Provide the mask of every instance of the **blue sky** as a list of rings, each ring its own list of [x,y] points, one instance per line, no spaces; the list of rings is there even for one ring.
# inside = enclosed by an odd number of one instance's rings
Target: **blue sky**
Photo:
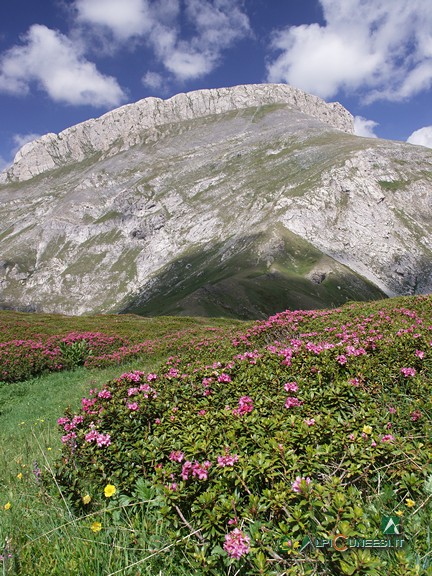
[[[36,0],[3,0],[0,4],[0,166],[5,167],[22,144],[48,132],[56,132],[117,107],[150,96],[167,98],[179,92],[248,83],[285,82],[330,101],[340,101],[355,117],[358,134],[401,140],[432,147],[432,0]]]

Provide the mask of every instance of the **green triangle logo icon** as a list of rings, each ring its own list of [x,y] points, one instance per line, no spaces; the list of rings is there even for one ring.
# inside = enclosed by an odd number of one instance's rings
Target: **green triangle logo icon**
[[[397,535],[401,534],[401,525],[400,518],[396,516],[383,516],[381,523],[381,530],[383,534],[388,535]]]

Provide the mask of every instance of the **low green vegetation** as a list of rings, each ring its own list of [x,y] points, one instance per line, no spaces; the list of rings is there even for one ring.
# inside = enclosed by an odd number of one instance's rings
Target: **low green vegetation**
[[[390,181],[381,180],[377,182],[381,187],[382,189],[390,191],[394,191],[402,189],[406,187],[409,183],[409,182],[404,180],[400,180]]]
[[[348,305],[336,310],[288,311],[255,323],[165,318],[112,317],[76,318],[46,316],[44,324],[39,317],[5,312],[0,317],[17,320],[17,337],[30,339],[68,336],[60,350],[76,369],[0,385],[0,433],[3,444],[0,484],[0,540],[4,543],[0,563],[4,574],[101,575],[127,574],[208,575],[309,575],[418,576],[432,573],[430,522],[432,510],[432,297],[414,297]],[[122,364],[96,368],[90,364],[88,341],[70,337],[70,327],[83,332],[91,326],[119,339],[166,342],[139,355],[122,357]]]

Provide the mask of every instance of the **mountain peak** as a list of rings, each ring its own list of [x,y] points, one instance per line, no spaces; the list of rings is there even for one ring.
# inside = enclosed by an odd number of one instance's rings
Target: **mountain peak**
[[[128,104],[107,113],[96,119],[91,119],[66,129],[58,134],[49,133],[34,141],[26,144],[17,152],[12,166],[0,174],[0,183],[27,181],[35,176],[57,168],[81,161],[94,154],[109,155],[125,150],[141,142],[143,135],[160,126],[227,112],[266,105],[283,105],[308,115],[332,127],[347,133],[353,134],[353,117],[340,103],[328,103],[317,97],[285,84],[254,84],[215,89],[208,89],[178,94],[166,100],[152,97],[146,98],[132,104]]]

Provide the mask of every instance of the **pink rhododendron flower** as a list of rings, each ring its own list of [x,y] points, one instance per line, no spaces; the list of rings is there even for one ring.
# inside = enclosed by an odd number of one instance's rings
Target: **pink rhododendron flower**
[[[82,409],[86,412],[90,412],[90,408],[92,408],[96,402],[97,399],[96,398],[90,399],[86,398],[82,398],[81,405],[82,405]]]
[[[225,541],[223,547],[226,553],[232,558],[238,559],[245,555],[249,552],[250,548],[250,538],[246,535],[239,529],[235,528],[232,532],[227,534],[225,537]]]
[[[68,443],[69,443],[75,439],[76,437],[76,433],[74,432],[69,432],[68,434],[61,437],[61,442],[65,444]]]
[[[182,461],[184,458],[184,453],[180,451],[172,451],[169,456],[169,459],[172,461],[182,462]]]
[[[420,350],[416,350],[415,354],[418,358],[423,359],[425,355],[425,352]]]
[[[137,395],[139,393],[139,389],[136,387],[131,387],[133,388],[129,388],[127,393],[128,397],[135,395]]]
[[[284,384],[284,390],[287,392],[297,392],[298,390],[298,386],[296,382],[290,382]]]
[[[132,402],[134,403],[127,403],[127,408],[131,410],[131,411],[135,411],[139,410],[139,406],[137,402]]]
[[[285,408],[289,409],[290,408],[300,406],[302,403],[302,401],[299,401],[298,398],[294,397],[288,397],[286,400],[285,404]]]
[[[381,442],[385,443],[388,442],[392,442],[396,439],[395,438],[393,435],[389,434],[382,436]]]
[[[220,374],[217,379],[219,383],[228,383],[232,381],[230,376],[228,374],[224,373]]]
[[[100,398],[109,399],[112,397],[111,393],[109,390],[103,389],[105,390],[101,390],[98,394],[99,399]]]
[[[403,367],[405,368],[401,368],[400,371],[403,375],[407,377],[410,376],[414,376],[416,375],[416,371],[415,368],[407,367]]]
[[[149,373],[147,377],[147,381],[150,382],[157,379],[157,374],[153,373]]]
[[[244,396],[239,399],[238,408],[232,410],[233,415],[238,416],[248,413],[252,412],[253,408],[253,399],[248,396]]]
[[[192,471],[192,466],[193,466],[192,462],[188,461],[186,461],[183,465],[182,469],[181,476],[183,480],[187,480],[188,479],[190,474]]]
[[[183,480],[188,480],[190,476],[197,477],[201,480],[206,480],[208,476],[208,470],[211,466],[211,463],[209,461],[205,461],[203,464],[199,464],[196,460],[193,464],[189,461],[186,461],[183,465],[182,469],[181,476]]]
[[[85,441],[90,442],[96,440],[99,434],[96,430],[92,430],[86,434],[85,437]]]
[[[302,492],[302,482],[305,482],[307,487],[311,482],[311,479],[308,477],[304,478],[304,477],[297,476],[295,481],[292,484],[292,489],[293,491],[298,493]]]
[[[414,410],[410,415],[411,420],[415,422],[416,421],[421,418],[422,414],[420,410]]]
[[[228,466],[232,466],[239,460],[239,456],[236,454],[230,454],[229,450],[227,447],[225,450],[225,455],[217,457],[218,466],[223,467]]]
[[[311,418],[309,419],[304,419],[304,423],[308,425],[306,426],[311,426],[315,425],[315,419]]]
[[[97,439],[96,437],[96,442],[99,448],[100,447],[105,446],[109,446],[111,443],[111,438],[109,434],[98,434]]]
[[[347,362],[347,357],[344,355],[338,355],[337,358],[337,362],[341,365],[345,365]]]
[[[348,438],[352,441],[356,440],[355,439],[355,435],[352,433],[350,434],[349,434]]]

